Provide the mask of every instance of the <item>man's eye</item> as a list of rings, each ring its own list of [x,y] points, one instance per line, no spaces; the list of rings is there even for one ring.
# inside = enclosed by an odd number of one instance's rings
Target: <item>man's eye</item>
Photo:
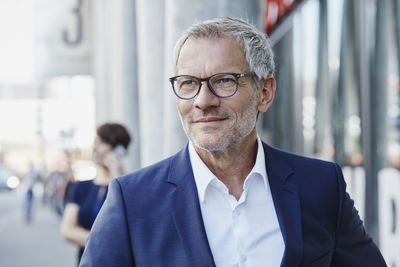
[[[186,86],[193,85],[194,84],[194,80],[184,80],[181,82],[181,86]]]
[[[235,85],[235,80],[233,78],[229,77],[222,77],[217,79],[212,83],[215,84],[217,86],[230,86]]]
[[[221,83],[229,83],[234,81],[230,78],[223,78],[218,81]]]

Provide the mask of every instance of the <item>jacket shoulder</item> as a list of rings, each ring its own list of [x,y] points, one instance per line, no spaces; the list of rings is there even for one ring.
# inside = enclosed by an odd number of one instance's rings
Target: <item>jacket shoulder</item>
[[[289,165],[295,169],[310,170],[322,168],[323,169],[327,168],[331,170],[339,167],[337,163],[330,161],[309,157],[282,150],[268,145],[263,142],[266,157],[273,157],[278,160],[287,162]]]
[[[165,185],[169,184],[168,178],[171,176],[171,173],[176,173],[176,168],[182,168],[181,164],[187,164],[188,157],[187,146],[176,153],[176,154],[156,163],[120,177],[114,179],[120,184],[122,191],[130,194],[134,194],[136,192],[142,195],[144,191],[150,194],[156,195],[167,190],[168,186],[166,187]]]
[[[128,187],[134,185],[138,185],[142,183],[152,183],[153,185],[156,183],[165,182],[165,179],[168,174],[171,163],[173,161],[174,155],[161,161],[146,167],[140,169],[131,173],[129,173],[120,177],[116,178],[121,185],[121,187]]]

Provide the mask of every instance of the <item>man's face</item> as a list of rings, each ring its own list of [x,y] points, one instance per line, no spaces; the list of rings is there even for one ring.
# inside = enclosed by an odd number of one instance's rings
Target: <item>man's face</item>
[[[190,100],[185,100],[177,99],[177,106],[185,132],[195,146],[210,151],[223,151],[231,145],[240,143],[243,139],[251,133],[255,133],[256,120],[258,109],[258,95],[253,81],[251,77],[243,77],[239,79],[239,85],[238,90],[234,96],[227,98],[220,98],[214,95],[209,89],[206,83],[204,82],[198,95],[194,98]],[[184,45],[181,50],[177,66],[177,75],[192,75],[201,78],[205,78],[217,73],[229,72],[234,73],[248,73],[248,67],[243,49],[239,45],[235,39],[231,37],[226,37],[222,38],[189,38]]]

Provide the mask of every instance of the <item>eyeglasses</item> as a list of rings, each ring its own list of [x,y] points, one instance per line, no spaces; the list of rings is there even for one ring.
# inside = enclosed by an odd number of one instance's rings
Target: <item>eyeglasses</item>
[[[253,73],[238,74],[234,73],[218,73],[206,78],[199,78],[194,76],[188,75],[180,75],[173,77],[169,78],[170,83],[171,82],[173,90],[176,96],[181,99],[188,100],[192,99],[198,95],[200,91],[203,82],[207,82],[207,86],[214,95],[221,98],[227,98],[233,96],[237,92],[238,86],[238,82],[239,78],[244,77],[251,77],[256,75]]]

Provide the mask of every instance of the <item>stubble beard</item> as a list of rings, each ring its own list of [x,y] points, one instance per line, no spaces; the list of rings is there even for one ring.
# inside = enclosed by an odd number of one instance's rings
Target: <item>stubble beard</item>
[[[199,138],[196,138],[196,135],[191,128],[189,123],[185,123],[180,114],[179,115],[185,132],[189,139],[194,145],[194,146],[206,151],[211,152],[219,152],[224,151],[233,146],[242,142],[242,140],[250,134],[253,130],[256,124],[257,119],[257,115],[258,91],[256,90],[253,95],[249,105],[243,112],[239,122],[233,130],[228,132],[223,136],[219,136],[218,140],[212,143],[199,141]]]

